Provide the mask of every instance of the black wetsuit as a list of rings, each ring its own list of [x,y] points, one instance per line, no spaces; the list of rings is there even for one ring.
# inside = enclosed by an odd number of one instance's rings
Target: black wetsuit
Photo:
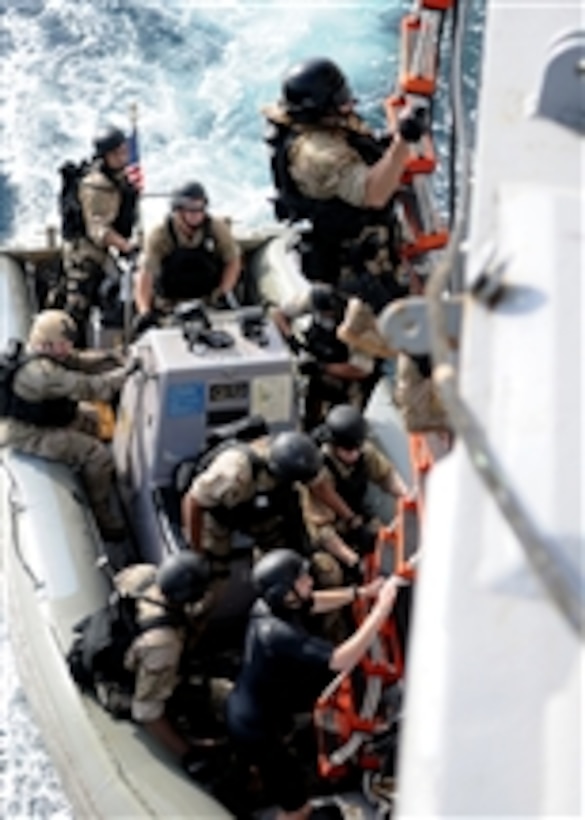
[[[262,599],[253,606],[248,626],[243,666],[227,705],[227,720],[230,733],[241,754],[250,762],[259,767],[268,797],[286,811],[295,811],[302,807],[308,798],[302,768],[284,744],[283,737],[291,729],[293,714],[311,709],[320,693],[332,676],[329,665],[334,648],[333,644],[310,634],[304,627],[301,619],[292,611],[285,613],[287,620],[274,614]]]

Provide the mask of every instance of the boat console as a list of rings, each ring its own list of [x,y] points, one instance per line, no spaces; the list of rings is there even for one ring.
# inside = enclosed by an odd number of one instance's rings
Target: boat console
[[[210,311],[197,302],[182,307],[175,326],[148,330],[136,343],[133,352],[139,363],[138,371],[125,383],[119,406],[113,448],[123,502],[135,527],[142,559],[158,562],[170,548],[170,533],[177,527],[178,498],[174,498],[174,476],[180,463],[198,455],[213,430],[228,423],[253,416],[263,416],[272,433],[288,429],[296,424],[296,405],[292,360],[277,328],[257,307],[226,311]],[[170,526],[161,528],[161,517],[155,510],[163,505]]]

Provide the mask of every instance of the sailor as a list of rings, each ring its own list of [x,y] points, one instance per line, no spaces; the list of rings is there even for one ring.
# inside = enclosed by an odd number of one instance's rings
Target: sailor
[[[137,311],[135,330],[140,332],[169,314],[177,303],[200,298],[216,301],[236,287],[241,269],[241,256],[239,248],[226,221],[210,215],[208,211],[208,198],[205,190],[199,182],[189,182],[174,192],[171,202],[171,212],[162,224],[154,228],[147,238],[145,251],[135,283],[135,300]]]
[[[367,354],[354,349],[337,338],[337,331],[344,317],[349,301],[331,285],[324,283],[313,283],[308,290],[296,295],[280,306],[272,308],[271,314],[293,353],[301,354],[299,369],[308,379],[303,418],[304,429],[309,431],[322,422],[325,414],[330,407],[339,403],[350,403],[361,409],[370,391],[376,370],[376,361]],[[294,332],[297,319],[310,316],[309,324],[300,339]]]
[[[216,601],[223,593],[232,556],[232,540],[236,531],[253,539],[255,557],[278,547],[285,547],[310,557],[318,585],[325,587],[339,585],[342,573],[328,554],[313,551],[307,535],[297,488],[315,480],[322,466],[322,460],[317,444],[306,434],[290,430],[273,436],[263,436],[249,443],[235,442],[222,449],[202,472],[194,478],[182,501],[182,519],[185,538],[194,549],[203,549],[210,557],[216,580],[213,587]]]
[[[24,357],[14,376],[2,443],[10,445],[16,450],[65,463],[79,472],[100,531],[105,540],[116,541],[124,538],[123,521],[110,510],[110,494],[113,480],[114,464],[110,451],[98,438],[98,421],[96,411],[86,402],[99,401],[110,402],[119,391],[125,379],[137,366],[133,360],[125,364],[116,352],[74,350],[73,343],[77,333],[75,322],[68,313],[60,310],[44,310],[37,315],[31,327]]]
[[[100,287],[107,276],[116,276],[116,269],[110,251],[115,248],[121,255],[132,256],[136,247],[131,238],[137,215],[138,190],[126,178],[125,170],[130,160],[126,134],[117,127],[107,126],[97,134],[94,140],[94,158],[88,172],[80,179],[78,193],[82,216],[82,225],[79,236],[66,240],[63,245],[63,264],[66,280],[66,294],[65,309],[77,322],[80,343],[85,337],[85,328],[91,306],[98,303]]]
[[[366,586],[315,591],[307,562],[295,552],[278,548],[265,556],[254,566],[253,577],[259,596],[250,613],[242,668],[227,703],[227,721],[230,734],[241,757],[260,771],[264,789],[270,801],[278,806],[277,820],[304,820],[317,815],[311,813],[305,776],[299,760],[287,748],[284,738],[292,730],[294,714],[311,711],[317,698],[334,673],[351,670],[366,651],[392,608],[400,581],[394,576],[385,580],[379,579]],[[369,614],[349,639],[338,646],[311,634],[307,629],[308,616],[349,605],[357,597],[377,599]]]
[[[374,551],[378,531],[382,523],[368,504],[368,488],[373,484],[396,498],[407,495],[409,491],[393,464],[367,436],[367,423],[360,412],[350,405],[338,405],[330,410],[319,433],[323,440],[321,446],[324,468],[319,480],[303,491],[303,506],[305,518],[310,535],[315,544],[335,556],[345,569],[348,576],[359,575],[361,557]]]
[[[284,77],[280,102],[265,108],[263,112],[270,128],[267,140],[272,150],[272,174],[277,193],[275,205],[278,218],[294,222],[308,219],[312,228],[302,247],[305,273],[309,279],[328,282],[359,298],[360,310],[354,310],[341,330],[344,341],[354,340],[355,346],[377,356],[394,356],[377,331],[374,318],[387,303],[409,293],[408,274],[403,271],[399,253],[400,231],[394,212],[393,197],[399,187],[410,144],[418,142],[425,130],[420,113],[407,110],[402,114],[397,132],[390,138],[378,139],[354,110],[354,100],[345,76],[335,63],[322,57],[308,60],[292,67]]]
[[[188,625],[197,623],[201,603],[206,591],[210,575],[209,565],[205,558],[190,551],[182,551],[165,558],[158,568],[150,564],[138,564],[130,566],[117,573],[114,580],[117,590],[124,595],[137,596],[137,619],[140,632],[127,650],[124,660],[125,668],[136,674],[131,704],[131,717],[141,725],[160,743],[176,756],[190,775],[197,775],[201,762],[201,755],[194,751],[169,718],[166,705],[181,681],[180,665],[184,650],[188,647]]]

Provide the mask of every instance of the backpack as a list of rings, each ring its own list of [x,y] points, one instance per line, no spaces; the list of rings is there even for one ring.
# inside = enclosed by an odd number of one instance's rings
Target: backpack
[[[58,201],[61,218],[61,234],[63,239],[69,241],[86,236],[86,232],[82,209],[79,197],[79,184],[83,177],[89,172],[91,165],[89,161],[84,160],[79,164],[69,161],[60,167],[59,171],[61,175],[61,188]]]
[[[4,418],[10,415],[12,399],[12,387],[15,376],[18,370],[27,358],[24,353],[24,345],[22,341],[15,339],[10,339],[6,350],[0,353],[0,418]]]
[[[117,719],[131,717],[131,702],[134,689],[135,673],[125,668],[124,661],[126,653],[135,639],[146,631],[165,626],[179,626],[182,622],[179,614],[166,611],[160,616],[138,623],[136,601],[145,596],[124,595],[114,592],[108,603],[74,627],[76,636],[66,658],[71,675],[81,690],[95,695],[99,703]]]
[[[194,478],[205,470],[222,451],[236,444],[244,444],[269,434],[269,430],[265,419],[259,415],[253,415],[213,429],[208,432],[203,449],[196,458],[183,460],[175,469],[173,484],[180,497],[188,490]]]

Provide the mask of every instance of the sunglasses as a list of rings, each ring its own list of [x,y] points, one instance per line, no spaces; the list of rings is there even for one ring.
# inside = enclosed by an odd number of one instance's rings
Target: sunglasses
[[[182,210],[187,212],[190,213],[203,213],[207,210],[205,206],[184,206],[183,205]]]

